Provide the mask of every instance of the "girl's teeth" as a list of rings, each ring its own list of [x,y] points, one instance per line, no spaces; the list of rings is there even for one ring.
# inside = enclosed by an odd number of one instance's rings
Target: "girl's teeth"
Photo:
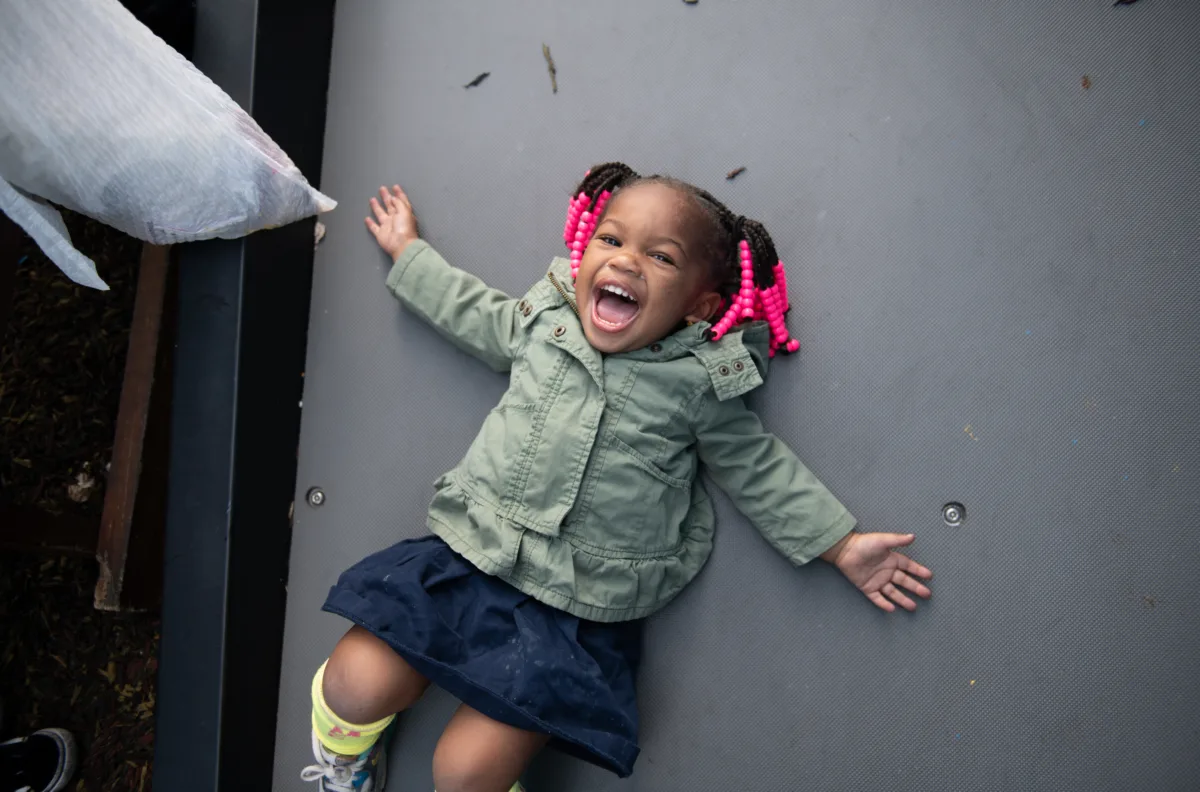
[[[636,302],[635,298],[630,294],[621,288],[609,285],[605,285],[603,290]]]

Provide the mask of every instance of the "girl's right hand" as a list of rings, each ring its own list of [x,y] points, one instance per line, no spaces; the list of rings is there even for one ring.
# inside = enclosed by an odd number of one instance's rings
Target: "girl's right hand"
[[[407,196],[398,185],[394,185],[390,191],[385,187],[380,187],[380,199],[370,198],[370,205],[375,218],[367,217],[365,223],[379,245],[393,261],[397,259],[408,245],[419,238],[418,224]]]

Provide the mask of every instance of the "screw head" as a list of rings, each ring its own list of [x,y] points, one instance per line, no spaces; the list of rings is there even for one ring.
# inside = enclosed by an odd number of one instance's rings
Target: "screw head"
[[[306,498],[309,505],[314,508],[318,508],[324,504],[326,496],[322,489],[314,487],[308,490]]]
[[[965,518],[965,508],[961,503],[951,502],[944,505],[942,509],[942,515],[946,524],[952,526],[960,526]]]

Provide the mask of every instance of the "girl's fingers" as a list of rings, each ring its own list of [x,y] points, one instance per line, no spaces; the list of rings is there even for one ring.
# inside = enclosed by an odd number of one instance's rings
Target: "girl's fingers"
[[[907,610],[912,611],[916,610],[916,603],[903,593],[892,583],[888,583],[883,587],[882,592],[894,602]]]
[[[873,592],[868,594],[868,598],[878,607],[886,612],[893,613],[895,609],[895,605],[878,592]]]
[[[395,204],[396,202],[394,197],[386,188],[381,186],[380,191],[380,195],[382,199],[382,202],[385,207],[390,213],[395,211]]]
[[[387,221],[388,214],[384,208],[376,198],[370,199],[370,204],[376,219],[381,225]]]
[[[892,582],[914,593],[923,598],[928,599],[931,597],[931,591],[925,586],[915,579],[901,571],[897,570],[893,575]]]
[[[380,227],[372,218],[368,217],[364,219],[366,226],[372,234],[377,235],[380,231]]]
[[[927,580],[932,579],[932,573],[929,569],[901,554],[898,554],[900,558],[900,568],[907,572]]]
[[[392,191],[395,197],[406,206],[411,209],[411,202],[406,194],[399,185],[393,185]]]

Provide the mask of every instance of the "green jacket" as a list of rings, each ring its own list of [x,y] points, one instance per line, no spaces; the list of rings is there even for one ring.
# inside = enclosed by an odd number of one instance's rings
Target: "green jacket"
[[[704,339],[705,324],[692,326],[644,349],[605,357],[589,346],[576,313],[568,259],[555,259],[547,276],[518,300],[449,265],[425,241],[410,244],[396,261],[386,283],[398,299],[446,338],[500,372],[511,371],[510,384],[458,467],[438,479],[428,519],[430,529],[476,566],[542,602],[585,619],[608,622],[642,618],[661,608],[698,574],[711,552],[715,524],[714,507],[698,475],[702,467],[781,554],[800,565],[820,555],[856,525],[853,517],[779,439],[768,433],[740,397],[763,383],[768,339],[766,324],[753,325],[713,343]]]

